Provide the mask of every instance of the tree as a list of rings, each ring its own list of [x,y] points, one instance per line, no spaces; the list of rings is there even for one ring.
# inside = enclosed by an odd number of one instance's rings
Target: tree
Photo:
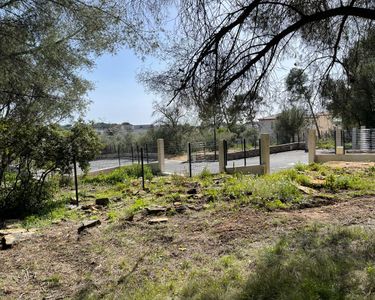
[[[314,69],[321,79],[335,71],[342,71],[341,62],[349,47],[373,26],[372,22],[375,18],[375,2],[360,0],[334,1],[322,0],[315,1],[303,0],[265,1],[261,0],[243,1],[210,0],[206,1],[189,0],[177,2],[178,28],[174,45],[163,50],[165,59],[170,62],[170,68],[160,77],[168,88],[175,91],[172,97],[178,101],[188,98],[194,101],[209,101],[211,95],[215,99],[225,91],[237,91],[247,84],[251,86],[245,90],[257,91],[266,89],[267,81],[279,60],[295,55],[301,56],[301,67]]]
[[[375,31],[373,30],[368,32],[367,36],[350,49],[348,56],[344,59],[343,64],[346,70],[345,77],[336,79],[331,77],[326,80],[321,92],[324,99],[324,103],[327,108],[334,116],[342,119],[343,125],[347,127],[364,125],[368,127],[375,127],[375,81],[374,77],[375,71],[375,52],[374,48],[375,38]]]
[[[319,127],[314,109],[312,98],[313,93],[312,88],[308,83],[308,78],[302,69],[296,68],[292,68],[289,73],[286,79],[286,86],[288,91],[290,95],[289,101],[294,105],[299,105],[303,107],[307,107],[311,115],[319,138],[321,137],[321,135]]]
[[[168,106],[161,103],[154,102],[154,110],[153,115],[158,117],[155,123],[157,127],[148,132],[148,137],[151,142],[155,144],[158,138],[163,138],[165,142],[165,148],[167,149],[167,153],[172,154],[176,154],[186,150],[187,140],[192,129],[190,125],[186,121],[186,111],[183,106],[171,105]]]
[[[12,165],[8,165],[6,169],[1,168],[2,178],[0,193],[0,218],[11,217],[22,217],[29,213],[34,213],[39,211],[52,196],[54,184],[53,180],[47,180],[48,177],[56,173],[63,174],[70,174],[72,170],[72,164],[76,160],[82,170],[87,171],[89,165],[89,161],[93,160],[98,153],[101,146],[97,135],[91,126],[80,121],[73,126],[71,130],[65,130],[57,125],[42,125],[32,126],[28,128],[20,127],[15,132],[13,127],[3,128],[1,138],[2,146],[3,150],[10,153]]]
[[[295,136],[299,136],[301,130],[305,124],[305,114],[304,110],[295,106],[290,107],[292,108],[284,108],[276,120],[276,131],[279,142],[284,143],[295,142]]]
[[[142,29],[148,26],[141,12],[154,3],[138,0],[125,2],[117,0],[7,0],[0,3],[0,94],[0,191],[2,203],[9,204],[9,199],[18,199],[30,197],[34,199],[43,198],[41,192],[46,185],[44,179],[51,171],[67,169],[73,152],[78,160],[81,155],[90,156],[93,150],[88,147],[82,148],[83,136],[91,136],[83,126],[73,128],[72,136],[77,136],[76,149],[71,153],[66,152],[69,144],[63,149],[63,142],[67,143],[65,134],[56,129],[61,121],[83,112],[88,103],[85,95],[92,85],[82,77],[82,70],[91,70],[97,57],[106,52],[115,52],[119,46],[127,45],[143,52],[151,51],[154,46],[154,32],[148,33]],[[80,161],[82,167],[87,167],[87,161]],[[158,12],[155,8],[152,15],[156,16]],[[44,173],[38,178],[41,169]],[[34,195],[34,186],[38,191]]]

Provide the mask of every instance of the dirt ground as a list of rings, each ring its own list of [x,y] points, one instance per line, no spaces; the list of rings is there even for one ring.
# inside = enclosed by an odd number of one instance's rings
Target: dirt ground
[[[179,266],[181,262],[193,260],[200,256],[213,259],[227,253],[243,251],[250,261],[257,250],[269,244],[282,235],[313,223],[340,225],[356,225],[375,229],[375,196],[354,198],[349,200],[338,201],[331,205],[304,209],[268,212],[245,207],[228,211],[191,211],[169,217],[168,223],[157,225],[149,225],[146,219],[131,223],[124,221],[114,224],[110,224],[103,220],[101,226],[89,229],[79,235],[76,230],[80,224],[72,221],[63,221],[42,230],[29,239],[8,250],[0,251],[0,299],[55,299],[80,298],[86,290],[100,290],[109,285],[114,285],[128,280],[138,272],[147,272],[147,276],[157,276],[157,269],[166,268],[170,270]]]

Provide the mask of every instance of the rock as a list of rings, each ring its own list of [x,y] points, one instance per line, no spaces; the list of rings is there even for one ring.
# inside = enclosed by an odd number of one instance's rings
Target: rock
[[[161,217],[157,218],[153,218],[148,221],[148,223],[152,225],[155,224],[165,223],[168,222],[168,218],[164,217]]]
[[[3,250],[11,248],[16,244],[29,238],[34,234],[35,234],[35,230],[27,230],[19,228],[17,229],[6,229],[1,231],[0,234],[0,241],[1,247]]]
[[[110,201],[109,198],[105,197],[106,198],[97,198],[95,202],[96,205],[104,206],[108,206]]]
[[[202,207],[203,209],[207,209],[210,208],[210,205],[206,204],[203,204]]]
[[[186,193],[190,195],[194,195],[198,193],[198,189],[196,188],[192,188],[188,190],[187,191]]]
[[[187,209],[187,208],[186,206],[181,204],[182,205],[179,205],[175,206],[175,208],[176,212],[180,213],[184,213]]]
[[[95,211],[97,210],[95,206],[96,205],[91,204],[89,205],[82,205],[81,208],[83,210],[90,210]]]
[[[122,200],[122,198],[120,197],[115,197],[111,199],[113,202],[121,202]]]
[[[165,214],[167,210],[167,208],[162,206],[154,206],[150,207],[147,207],[146,209],[146,213],[149,215],[158,215]]]
[[[310,182],[311,185],[316,188],[320,188],[324,187],[325,184],[325,180],[321,179],[312,179]]]
[[[203,209],[203,206],[201,205],[193,206],[195,205],[187,205],[187,209],[188,208],[195,211],[199,211]]]
[[[101,224],[100,220],[90,220],[86,221],[83,221],[81,225],[78,229],[78,234],[79,234],[84,230],[87,228],[89,228],[97,226]]]
[[[299,185],[297,185],[297,188],[304,193],[308,195],[313,195],[317,194],[317,191],[311,188]]]
[[[77,203],[77,201],[75,197],[70,197],[69,200],[69,204],[72,205],[76,205]]]

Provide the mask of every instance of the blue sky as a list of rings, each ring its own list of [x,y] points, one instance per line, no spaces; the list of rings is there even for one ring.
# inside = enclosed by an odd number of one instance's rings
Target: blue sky
[[[161,69],[163,64],[154,59],[149,58],[143,61],[138,57],[130,49],[123,49],[115,55],[106,54],[96,60],[96,67],[90,72],[82,75],[94,83],[95,88],[88,93],[88,97],[92,102],[89,106],[85,118],[86,120],[98,122],[117,123],[128,122],[132,124],[149,124],[153,122],[152,111],[152,101],[159,100],[157,96],[147,91],[143,85],[137,81],[137,73],[145,69]],[[294,60],[287,60],[280,63],[276,73],[279,80],[283,81]],[[271,114],[279,109],[273,105],[272,109],[266,113]]]
[[[92,101],[87,111],[85,119],[90,121],[118,123],[127,122],[134,124],[147,124],[152,123],[152,104],[153,100],[157,100],[157,97],[147,92],[141,83],[137,82],[136,74],[144,67],[152,67],[157,69],[158,65],[157,61],[150,59],[143,61],[135,55],[131,50],[123,49],[115,55],[107,54],[97,59],[95,68],[91,72],[83,74],[83,76],[94,83],[95,88],[88,93],[88,98]]]

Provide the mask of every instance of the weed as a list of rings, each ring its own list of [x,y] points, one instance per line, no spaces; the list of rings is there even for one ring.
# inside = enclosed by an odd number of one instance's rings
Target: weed
[[[205,168],[200,172],[199,177],[199,178],[204,179],[212,176],[212,174],[208,168],[207,167],[203,167]]]

